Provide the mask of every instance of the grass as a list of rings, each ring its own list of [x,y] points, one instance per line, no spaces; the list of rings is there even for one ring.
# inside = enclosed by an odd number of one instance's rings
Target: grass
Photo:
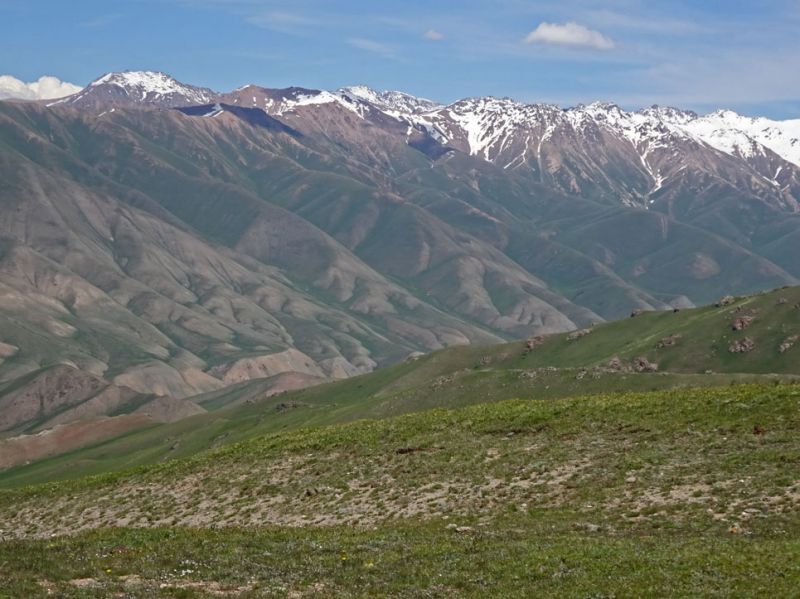
[[[529,353],[522,344],[452,348],[367,375],[289,393],[133,433],[106,443],[2,473],[0,496],[0,596],[252,596],[513,596],[622,597],[659,596],[792,597],[800,584],[800,388],[793,351],[779,353],[776,344],[796,329],[795,288],[740,300],[730,306],[669,313],[651,313],[593,329],[584,337],[551,336]],[[624,366],[642,354],[668,369],[645,374],[607,367],[610,357],[619,356]],[[254,381],[208,397],[217,405],[257,392],[262,382]],[[757,349],[748,354],[722,353],[728,339],[746,334],[757,339]],[[747,332],[730,332],[729,320],[741,313],[756,315]],[[680,333],[678,344],[656,349],[657,340]]]
[[[346,528],[289,530],[266,528],[253,529],[199,530],[195,529],[101,530],[73,537],[38,541],[17,541],[0,545],[4,589],[0,593],[10,597],[65,596],[104,597],[118,593],[130,597],[270,596],[279,597],[324,596],[395,596],[408,597],[493,596],[626,597],[665,596],[722,597],[793,596],[800,573],[800,543],[795,539],[758,539],[719,535],[692,538],[663,533],[628,538],[576,532],[550,533],[541,518],[512,516],[496,526],[457,532],[443,521],[422,524],[412,521],[368,532]]]
[[[786,337],[800,331],[800,287],[741,299],[729,306],[670,312],[655,312],[595,327],[589,334],[572,341],[567,334],[549,336],[534,351],[526,352],[521,342],[486,347],[470,346],[451,348],[360,377],[258,400],[262,381],[250,381],[208,396],[209,405],[223,408],[182,422],[153,427],[93,446],[0,473],[0,488],[101,473],[195,455],[198,451],[279,431],[346,422],[361,418],[381,418],[434,408],[449,408],[521,397],[544,400],[604,392],[664,390],[756,382],[790,382],[798,380],[798,364],[795,354],[800,351],[800,344],[781,354],[778,347]],[[659,373],[614,372],[605,366],[616,355],[626,364],[639,355],[659,364]],[[756,350],[745,354],[732,354],[726,350],[729,340],[749,335],[756,339]],[[741,313],[756,315],[746,331],[730,332],[730,321]],[[224,405],[251,393],[257,404],[224,409]],[[673,346],[656,348],[659,341],[672,335],[681,335]]]
[[[106,596],[117,592],[132,596],[375,596],[485,596],[488,592],[504,596],[634,597],[639,596],[792,596],[800,580],[799,475],[800,385],[737,385],[718,388],[601,395],[540,402],[517,400],[267,435],[150,467],[0,492],[0,517],[7,540],[0,544],[0,573],[7,596]]]
[[[553,370],[547,368],[527,369],[508,367],[501,360],[490,367],[478,366],[482,353],[474,348],[458,348],[430,355],[413,364],[403,364],[365,376],[279,395],[248,405],[213,412],[170,424],[153,426],[99,444],[0,472],[0,488],[73,478],[188,457],[204,450],[246,440],[262,435],[312,426],[323,426],[348,422],[362,418],[383,418],[435,408],[454,408],[521,397],[544,400],[611,391],[646,391],[760,382],[793,382],[798,377],[787,375],[773,376],[741,374],[702,375],[667,373],[621,374],[587,371],[577,368]],[[242,385],[236,392],[241,393],[261,383],[256,381]]]

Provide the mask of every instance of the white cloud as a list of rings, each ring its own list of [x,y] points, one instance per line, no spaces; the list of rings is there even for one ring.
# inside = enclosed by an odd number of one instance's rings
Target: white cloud
[[[438,41],[444,39],[445,36],[440,32],[434,29],[429,29],[424,33],[423,38],[430,41]]]
[[[10,75],[1,75],[0,80],[0,99],[44,100],[64,97],[76,93],[82,89],[81,87],[61,80],[51,76],[43,76],[34,82],[26,83]]]
[[[589,29],[582,25],[572,22],[561,24],[542,22],[523,39],[526,44],[545,44],[578,47],[584,47],[607,50],[615,46],[614,41],[597,31]]]
[[[350,38],[345,41],[353,47],[380,55],[386,58],[395,58],[395,53],[393,48],[385,44],[373,40],[362,38]]]
[[[248,17],[246,20],[251,24],[262,28],[284,33],[297,35],[303,33],[320,25],[318,20],[300,14],[283,11],[269,11]]]

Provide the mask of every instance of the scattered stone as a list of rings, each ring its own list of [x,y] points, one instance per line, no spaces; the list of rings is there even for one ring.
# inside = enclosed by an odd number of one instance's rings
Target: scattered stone
[[[459,533],[464,533],[473,532],[473,528],[469,526],[460,526],[454,523],[448,523],[445,528],[449,530],[453,530]]]
[[[748,316],[744,316],[736,318],[732,323],[731,327],[733,331],[739,331],[744,329],[748,327],[752,322],[754,317]]]
[[[83,578],[79,579],[74,579],[68,582],[73,586],[83,589],[102,586],[100,582],[94,578]]]
[[[678,313],[680,312],[680,308],[676,307],[674,308],[673,309],[673,313]]]
[[[756,435],[763,435],[765,432],[765,428],[760,425],[756,424],[753,428],[753,434]]]
[[[309,406],[306,403],[298,401],[291,401],[287,402],[281,402],[276,404],[274,408],[275,412],[281,413],[286,411]]]
[[[660,349],[676,345],[677,341],[682,338],[682,334],[673,334],[668,336],[661,339],[656,345],[656,349]]]
[[[777,302],[778,305],[788,304],[788,300],[785,298],[779,298]]]
[[[746,337],[740,340],[733,340],[729,346],[729,353],[746,353],[752,351],[755,347],[755,343],[753,339],[749,337]]]
[[[631,312],[630,317],[633,318],[639,316],[643,313],[643,310],[641,309],[636,309]]]
[[[632,372],[632,367],[617,356],[613,356],[606,365],[606,369],[611,372],[620,373]]]
[[[630,476],[625,479],[626,484],[627,483],[631,483],[630,484],[638,482],[637,481],[637,477],[635,476]]]
[[[651,362],[645,357],[636,357],[633,361],[633,367],[636,372],[656,372],[660,369],[657,363]]]
[[[590,327],[586,329],[583,329],[575,331],[571,333],[567,336],[567,340],[570,341],[576,340],[589,334],[593,331]]]
[[[423,448],[419,447],[401,447],[403,448],[398,448],[395,452],[396,454],[401,455],[409,454],[417,452],[423,451]]]
[[[491,365],[492,361],[492,357],[487,355],[480,357],[479,364],[481,366],[487,366]]]
[[[415,351],[416,352],[412,352],[406,357],[405,361],[408,362],[412,362],[416,361],[425,355],[423,352]]]
[[[449,375],[447,376],[442,376],[438,377],[432,382],[431,387],[433,389],[437,389],[448,386],[454,382],[455,376],[453,375]]]
[[[529,352],[533,350],[544,342],[544,336],[540,335],[528,338],[526,342],[526,350]]]
[[[788,337],[780,344],[779,349],[780,353],[784,353],[793,347],[800,337],[800,335],[793,335]]]
[[[718,300],[718,301],[715,305],[716,307],[720,307],[727,306],[733,304],[736,300],[735,296],[727,295]]]

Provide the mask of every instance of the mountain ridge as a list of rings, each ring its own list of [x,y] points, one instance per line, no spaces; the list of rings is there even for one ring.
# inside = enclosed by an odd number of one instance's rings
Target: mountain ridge
[[[722,107],[704,115],[674,107],[654,105],[627,112],[613,102],[600,101],[563,108],[554,104],[538,103],[522,103],[507,97],[475,96],[444,104],[399,91],[389,90],[379,91],[364,85],[344,87],[331,91],[295,87],[279,90],[248,84],[226,93],[215,92],[211,89],[184,84],[163,72],[151,71],[121,71],[108,73],[93,81],[79,93],[49,103],[50,107],[60,104],[85,104],[86,94],[98,87],[112,86],[127,92],[132,104],[175,107],[181,102],[188,104],[201,104],[253,90],[278,92],[285,91],[301,95],[289,108],[307,103],[324,103],[347,99],[364,102],[380,108],[392,116],[406,118],[416,114],[427,114],[451,110],[458,105],[473,102],[500,102],[508,109],[526,109],[540,112],[554,109],[566,115],[575,123],[588,114],[615,110],[626,118],[636,115],[660,117],[661,123],[673,126],[688,126],[687,132],[727,153],[744,149],[734,139],[723,137],[726,131],[742,134],[750,141],[755,141],[759,147],[766,147],[796,166],[800,166],[800,119],[775,120],[764,117],[748,117]],[[141,97],[131,98],[132,91],[138,91]],[[476,153],[479,148],[470,146],[470,150]]]

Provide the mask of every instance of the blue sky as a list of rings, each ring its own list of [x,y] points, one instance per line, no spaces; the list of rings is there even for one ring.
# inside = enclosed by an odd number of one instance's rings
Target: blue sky
[[[399,89],[444,102],[477,95],[509,96],[524,101],[569,105],[603,99],[631,108],[660,103],[706,111],[720,107],[781,118],[800,117],[800,3],[796,0],[737,1],[707,0],[638,1],[406,0],[401,2],[349,0],[0,0],[0,75],[10,75],[27,82],[48,74],[82,86],[107,71],[130,69],[163,70],[183,81],[226,91],[250,82],[273,88],[294,85],[327,89],[362,83],[379,89]]]

